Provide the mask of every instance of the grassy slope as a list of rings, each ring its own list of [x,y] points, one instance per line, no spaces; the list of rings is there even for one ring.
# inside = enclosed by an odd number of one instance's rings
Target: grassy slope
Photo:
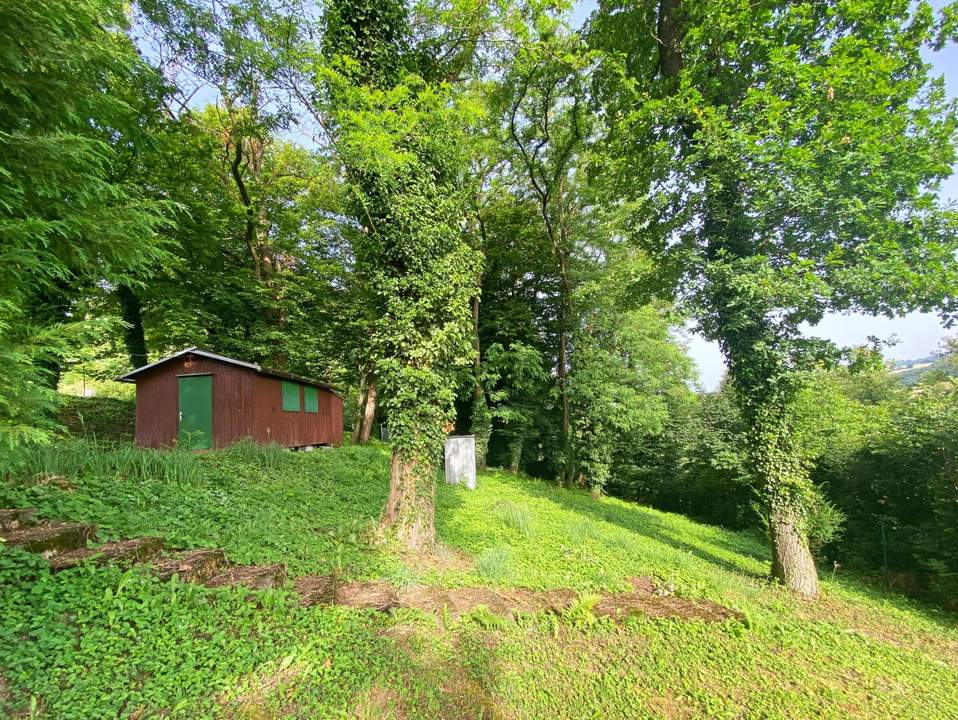
[[[958,635],[953,618],[840,577],[824,582],[825,598],[816,605],[802,604],[763,580],[766,551],[760,540],[612,499],[601,499],[494,472],[483,474],[476,492],[441,485],[436,516],[443,541],[475,557],[473,570],[459,563],[406,566],[398,557],[363,546],[361,530],[377,517],[387,491],[386,453],[376,447],[296,454],[242,447],[197,457],[69,445],[34,459],[34,470],[66,475],[74,485],[72,493],[50,485],[0,484],[0,506],[35,504],[43,516],[98,522],[107,537],[157,533],[179,546],[220,546],[237,562],[285,561],[293,574],[337,571],[348,577],[387,577],[398,583],[491,584],[575,588],[585,595],[581,607],[559,619],[541,615],[507,623],[480,613],[456,622],[408,611],[387,615],[334,608],[299,609],[286,591],[262,593],[251,603],[240,592],[159,583],[142,572],[85,568],[50,576],[39,560],[11,551],[0,551],[0,708],[23,709],[34,695],[39,716],[46,717],[163,717],[482,717],[823,717],[958,718]],[[719,626],[637,619],[622,627],[595,621],[586,611],[589,591],[621,588],[630,575],[649,575],[674,584],[679,594],[716,600],[746,612],[748,623]]]

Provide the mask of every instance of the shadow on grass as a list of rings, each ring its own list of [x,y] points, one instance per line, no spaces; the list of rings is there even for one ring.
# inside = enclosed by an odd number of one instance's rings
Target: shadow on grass
[[[495,481],[516,485],[525,494],[591,521],[609,524],[692,556],[717,568],[737,576],[758,580],[768,580],[771,550],[757,533],[731,531],[720,527],[705,524],[678,514],[668,514],[636,504],[614,499],[597,502],[588,492],[575,489],[561,489],[539,480],[495,472]],[[829,580],[833,568],[823,566],[818,569],[824,585],[834,584],[836,595],[851,603],[890,603],[897,609],[912,612],[935,627],[953,632],[958,625],[958,615],[936,604],[917,599],[883,587],[872,578],[851,573]],[[437,517],[437,525],[441,530],[448,526],[457,535],[479,546],[489,541],[477,534],[452,525],[455,511],[463,502],[458,493],[447,493]],[[722,556],[725,552],[741,558],[741,562]],[[759,571],[746,566],[761,563],[763,570]],[[443,518],[441,513],[446,513],[451,517]],[[687,523],[688,533],[682,533]]]
[[[708,549],[705,542],[700,544],[678,534],[676,529],[659,517],[657,512],[636,504],[625,507],[595,500],[588,492],[575,489],[554,488],[541,481],[521,479],[523,490],[534,497],[551,502],[570,512],[617,526],[627,531],[641,535],[672,548],[686,552],[701,560],[727,571],[755,578],[765,578],[765,573],[757,573],[718,555]],[[731,532],[714,526],[701,525],[702,531],[714,534],[706,540],[708,546],[716,547],[753,560],[766,560],[768,555],[753,547],[749,547],[751,538],[742,538],[742,543],[733,543],[727,539]],[[681,516],[677,516],[690,523],[695,522]]]

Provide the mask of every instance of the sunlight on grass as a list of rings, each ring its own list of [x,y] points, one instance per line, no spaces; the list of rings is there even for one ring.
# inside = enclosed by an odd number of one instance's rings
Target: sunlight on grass
[[[16,552],[0,552],[0,656],[7,658],[6,682],[22,697],[38,696],[42,717],[83,718],[117,714],[121,705],[171,717],[283,717],[289,707],[301,716],[381,716],[401,711],[405,717],[618,718],[646,717],[897,718],[948,719],[958,716],[958,633],[954,617],[839,574],[823,579],[824,598],[817,603],[803,603],[767,580],[768,548],[759,534],[735,533],[649,508],[494,471],[481,473],[477,490],[441,485],[437,492],[437,527],[448,561],[407,565],[388,548],[370,546],[367,530],[379,518],[388,488],[388,452],[380,445],[304,454],[248,444],[195,456],[85,443],[64,443],[37,454],[23,474],[0,483],[0,506],[36,506],[41,517],[97,522],[107,538],[157,533],[178,547],[217,546],[236,562],[284,562],[292,574],[337,572],[346,580],[387,578],[401,587],[425,583],[576,590],[580,599],[563,615],[540,614],[511,620],[476,611],[458,619],[403,609],[389,615],[336,608],[299,608],[289,591],[260,592],[251,603],[243,592],[158,582],[141,571],[90,567],[50,575],[42,559]],[[706,598],[744,612],[746,621],[717,624],[636,617],[620,626],[595,618],[590,609],[599,590],[624,590],[633,576],[647,576],[689,598]],[[67,485],[36,481],[42,473],[62,474]],[[115,688],[130,687],[125,701]]]

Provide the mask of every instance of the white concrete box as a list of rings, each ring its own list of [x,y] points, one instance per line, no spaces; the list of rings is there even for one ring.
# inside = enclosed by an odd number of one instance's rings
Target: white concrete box
[[[447,484],[463,484],[470,489],[475,489],[476,483],[475,437],[471,435],[463,436],[448,436],[445,441],[445,479]]]

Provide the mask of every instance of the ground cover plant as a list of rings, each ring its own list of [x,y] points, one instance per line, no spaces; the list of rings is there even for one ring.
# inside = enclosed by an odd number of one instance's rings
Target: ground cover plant
[[[68,441],[37,455],[0,485],[0,506],[34,505],[43,517],[97,522],[106,538],[159,533],[172,545],[221,547],[237,562],[287,562],[291,575],[335,572],[345,579],[384,578],[398,585],[425,584],[576,590],[580,600],[562,615],[536,614],[507,619],[479,610],[458,618],[409,610],[382,613],[334,607],[301,608],[289,588],[255,593],[160,581],[137,569],[83,567],[51,575],[38,557],[9,549],[0,550],[0,707],[10,716],[50,718],[155,717],[309,718],[316,717],[776,717],[949,718],[958,713],[958,634],[955,617],[843,575],[823,573],[823,599],[807,604],[767,580],[766,545],[761,537],[693,522],[685,517],[493,470],[481,474],[476,492],[441,484],[437,499],[437,533],[445,547],[429,563],[365,541],[364,529],[376,523],[389,485],[389,453],[379,445],[300,453],[244,445],[197,456]],[[632,576],[650,576],[664,592],[712,600],[744,612],[744,621],[717,624],[636,617],[621,625],[595,618],[589,610],[599,590],[623,590]],[[37,482],[55,470],[66,483]]]

